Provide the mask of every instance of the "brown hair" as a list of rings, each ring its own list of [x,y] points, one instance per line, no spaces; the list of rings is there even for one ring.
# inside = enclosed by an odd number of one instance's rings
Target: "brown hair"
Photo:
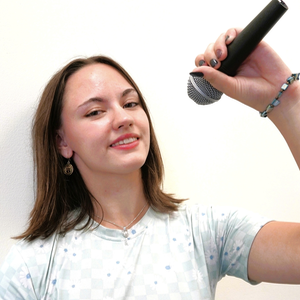
[[[97,63],[107,64],[116,69],[136,90],[140,98],[141,104],[149,120],[150,132],[150,149],[145,163],[141,169],[144,191],[147,201],[155,210],[168,213],[177,210],[178,204],[185,200],[175,199],[172,195],[162,192],[162,186],[164,169],[161,155],[147,106],[141,92],[136,84],[123,67],[109,57],[101,56],[95,56],[87,58],[74,59],[54,75],[46,86],[42,94],[35,116],[32,129],[34,158],[36,177],[36,199],[35,204],[31,212],[28,229],[21,235],[15,238],[24,238],[31,241],[39,237],[46,238],[57,231],[63,234],[74,228],[88,215],[88,220],[80,229],[89,229],[93,222],[94,211],[92,201],[92,197],[73,161],[74,171],[71,176],[64,175],[62,170],[67,160],[60,155],[57,146],[57,132],[61,126],[61,116],[64,93],[67,81],[70,76],[85,66]],[[70,212],[79,209],[75,218],[69,218]]]

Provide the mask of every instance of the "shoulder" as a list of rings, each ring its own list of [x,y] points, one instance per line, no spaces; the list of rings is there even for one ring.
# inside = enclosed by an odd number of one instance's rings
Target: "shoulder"
[[[48,255],[53,247],[58,237],[55,234],[47,239],[37,239],[33,241],[21,240],[14,245],[12,247],[5,259],[2,265],[1,270],[2,273],[8,270],[12,273],[14,272],[18,272],[26,267],[28,269],[33,266],[38,266],[42,264],[46,260],[42,258]]]
[[[39,299],[52,288],[56,281],[53,279],[56,271],[61,265],[65,264],[68,255],[70,256],[72,245],[80,243],[80,235],[83,231],[72,230],[65,235],[54,234],[46,239],[39,238],[33,241],[20,240],[13,246],[4,261],[0,269],[0,299],[36,299],[36,297]]]
[[[14,245],[6,257],[0,269],[0,299],[36,299],[36,293],[33,280],[35,277],[39,277],[41,269],[40,266],[40,257],[39,253],[44,250],[37,248],[41,245],[38,241],[28,242],[24,240],[21,240]]]
[[[240,208],[228,206],[205,206],[198,204],[183,204],[175,215],[176,215],[183,220],[192,227],[194,231],[198,231],[199,234],[207,231],[224,230],[229,231],[234,229],[237,230],[242,230],[246,231],[250,234],[255,235],[260,228],[270,220],[256,213]]]

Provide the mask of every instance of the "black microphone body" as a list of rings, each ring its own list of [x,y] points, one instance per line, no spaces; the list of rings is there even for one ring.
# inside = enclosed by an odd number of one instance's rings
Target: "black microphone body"
[[[287,6],[282,0],[272,0],[242,31],[228,47],[228,54],[225,60],[221,62],[221,66],[218,70],[230,76],[235,76],[238,69],[245,59],[249,56],[259,43],[289,8]],[[220,99],[223,93],[214,88],[203,78],[191,75],[188,84],[188,96],[197,103],[203,105],[214,103]]]

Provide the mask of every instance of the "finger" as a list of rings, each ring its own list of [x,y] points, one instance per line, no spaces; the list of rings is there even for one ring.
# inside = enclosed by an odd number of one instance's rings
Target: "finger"
[[[195,61],[195,65],[198,67],[199,66],[208,66],[208,65],[204,58],[204,54],[200,54],[196,57]]]
[[[242,30],[241,28],[231,28],[227,30],[225,34],[225,41],[226,45],[229,45],[237,36]]]
[[[204,60],[212,67],[216,69],[217,69],[221,66],[221,62],[227,57],[228,53],[227,49],[227,45],[229,45],[234,40],[238,33],[238,30],[232,28],[221,34],[218,38],[215,43],[211,43],[207,48],[204,54]]]
[[[200,76],[207,80],[213,87],[230,97],[236,99],[237,96],[236,93],[237,88],[236,83],[237,85],[235,78],[229,76],[210,67],[198,67],[193,70],[193,74],[194,73],[202,74]]]
[[[213,43],[209,45],[208,46],[204,54],[204,58],[205,60],[209,65],[210,66],[217,69],[220,67],[220,63],[216,53],[215,50],[215,44]]]
[[[215,43],[211,43],[206,49],[204,54],[200,54],[196,57],[195,62],[196,67],[201,66],[210,66],[216,69],[217,69],[221,66],[220,62],[224,60],[227,56],[228,52],[227,51],[227,45],[229,45],[236,37],[240,32],[242,30],[238,28],[233,28],[229,29],[224,33],[219,36]]]
[[[232,29],[228,29],[225,33],[221,34],[214,44],[214,49],[215,55],[218,61],[222,62],[227,56],[228,55],[227,46],[235,39],[239,32],[239,29],[231,28]]]
[[[224,33],[222,33],[218,38],[214,44],[214,50],[215,56],[218,61],[220,61],[224,60],[227,56],[227,46],[226,42],[232,37],[226,33],[228,32]]]

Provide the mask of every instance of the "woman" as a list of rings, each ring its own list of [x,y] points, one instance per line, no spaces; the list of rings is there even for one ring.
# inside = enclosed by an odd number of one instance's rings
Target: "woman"
[[[299,246],[300,224],[270,222],[252,213],[224,208],[186,207],[183,201],[161,191],[163,167],[159,150],[147,108],[139,89],[126,72],[116,63],[105,56],[73,61],[54,76],[45,89],[37,111],[33,130],[37,176],[37,189],[36,202],[31,214],[29,226],[2,266],[0,273],[0,296],[5,299],[214,299],[217,281],[227,274],[233,275],[253,283],[264,281],[294,283],[300,283],[298,250]],[[219,90],[261,112],[267,107],[291,72],[274,51],[266,43],[261,43],[245,62],[233,79],[215,70],[227,56],[226,46],[238,35],[238,30],[230,29],[196,59],[197,68],[193,72],[206,79]],[[300,85],[296,80],[282,95],[280,105],[265,112],[285,137],[299,167],[300,163],[299,125],[300,97]]]

